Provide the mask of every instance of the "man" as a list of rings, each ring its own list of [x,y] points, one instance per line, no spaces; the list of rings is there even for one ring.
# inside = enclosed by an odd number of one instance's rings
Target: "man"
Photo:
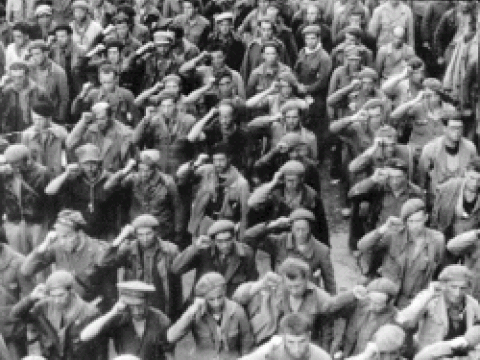
[[[63,153],[65,149],[65,142],[69,133],[64,127],[53,122],[52,116],[54,113],[54,104],[47,99],[36,101],[33,105],[31,110],[32,126],[23,131],[21,137],[21,142],[29,148],[32,157],[34,161],[46,167],[52,175],[57,176],[63,171]]]
[[[110,103],[101,101],[92,106],[92,113],[84,112],[80,120],[71,131],[66,140],[66,145],[68,150],[73,151],[83,144],[88,143],[96,145],[101,152],[104,169],[110,172],[114,172],[119,170],[124,167],[132,156],[134,152],[132,140],[132,130],[116,118]]]
[[[56,23],[53,19],[53,10],[51,6],[43,3],[42,2],[38,2],[35,7],[34,17],[34,21],[32,25],[32,39],[41,39],[47,42],[49,37],[56,26]]]
[[[99,89],[92,89],[93,85],[90,83],[86,83],[77,97],[72,104],[72,114],[78,116],[84,111],[89,111],[93,105],[103,102],[107,102],[110,106],[113,117],[124,124],[133,128],[138,124],[141,116],[134,102],[134,95],[128,90],[119,86],[118,81],[119,74],[117,69],[111,64],[105,64],[99,67],[98,73],[100,84]]]
[[[7,244],[0,243],[0,261],[3,265],[0,269],[0,301],[1,305],[0,311],[0,336],[5,340],[7,351],[7,357],[3,358],[0,354],[0,359],[5,360],[19,360],[27,354],[27,336],[25,324],[12,317],[10,314],[12,308],[22,297],[27,296],[33,287],[31,279],[26,277],[21,273],[20,269],[25,259],[23,255],[21,255],[15,251]],[[2,242],[6,241],[5,236],[2,230],[1,239]]]
[[[178,245],[182,245],[183,237],[186,225],[185,210],[185,206],[181,201],[177,186],[173,178],[169,175],[160,171],[159,166],[161,155],[159,151],[151,149],[141,152],[139,157],[138,172],[132,172],[136,161],[130,160],[126,166],[113,175],[105,184],[105,189],[109,190],[120,187],[124,188],[128,193],[128,197],[132,199],[129,205],[129,218],[131,222],[138,216],[142,214],[149,214],[155,217],[158,223],[158,233],[161,239],[169,241]]]
[[[398,0],[387,0],[373,11],[372,17],[369,23],[368,30],[371,36],[377,40],[377,48],[387,44],[393,40],[393,31],[396,25],[401,27],[405,30],[406,41],[410,46],[414,47],[414,23],[412,11],[408,5]]]
[[[276,335],[268,342],[252,352],[252,353],[241,358],[242,360],[281,359],[330,360],[329,354],[319,347],[311,342],[311,334],[312,330],[311,321],[304,313],[292,313],[283,317],[280,323],[280,327],[281,335]]]
[[[0,81],[0,103],[2,103],[2,107],[0,111],[0,131],[4,133],[19,132],[24,130],[32,124],[31,113],[31,105],[40,98],[45,96],[44,91],[29,78],[30,71],[28,65],[22,62],[16,62],[10,65],[8,75],[4,76]],[[18,139],[14,137],[13,140],[15,141]]]
[[[395,304],[401,309],[405,308],[420,291],[427,287],[444,258],[445,240],[444,234],[426,227],[427,216],[424,201],[420,199],[408,199],[401,208],[400,218],[392,216],[388,218],[386,223],[361,238],[358,244],[358,248],[362,253],[386,249],[386,253],[382,266],[379,270],[380,275],[390,279],[401,286]]]
[[[80,334],[80,339],[84,342],[90,341],[100,336],[113,338],[115,350],[118,355],[127,354],[135,355],[144,360],[160,360],[173,359],[173,347],[167,341],[166,335],[167,329],[170,325],[170,319],[162,312],[156,308],[149,306],[148,298],[155,292],[155,287],[141,281],[125,281],[117,284],[120,297],[111,310],[86,326]]]
[[[104,28],[105,28],[111,23],[116,12],[116,7],[110,2],[106,0],[95,0],[91,2],[92,19],[98,23]]]
[[[323,203],[317,192],[304,183],[305,166],[300,162],[296,160],[290,160],[281,167],[275,174],[272,180],[256,189],[251,195],[248,201],[248,206],[258,212],[266,214],[265,221],[274,220],[284,216],[289,216],[292,211],[298,208],[304,208],[311,211],[315,217],[313,224],[312,232],[313,236],[324,244],[329,245],[329,232],[324,209]]]
[[[183,13],[174,17],[173,24],[183,27],[185,32],[184,35],[187,40],[194,44],[200,49],[204,49],[210,30],[211,24],[207,19],[200,14],[201,3],[197,0],[182,0]]]
[[[201,277],[195,287],[195,299],[193,304],[189,306],[179,320],[168,329],[167,338],[170,343],[176,343],[180,340],[191,330],[195,341],[195,356],[201,359],[217,358],[228,359],[235,359],[250,352],[254,346],[254,341],[250,324],[242,307],[226,296],[226,280],[221,274],[214,272],[208,272]]]
[[[13,249],[22,254],[27,255],[33,248],[39,244],[45,233],[50,210],[48,200],[45,194],[45,188],[50,178],[48,171],[45,167],[33,161],[30,151],[24,144],[15,144],[7,147],[4,153],[4,162],[0,168],[0,188],[2,193],[4,214],[5,219],[3,224],[8,242]]]
[[[29,55],[29,48],[28,46],[30,42],[30,25],[25,22],[19,22],[12,26],[12,30],[13,42],[9,44],[6,48],[5,55],[5,68],[9,69],[12,64],[16,62],[27,62]]]
[[[45,284],[41,283],[31,293],[12,308],[12,316],[34,324],[34,328],[39,332],[39,339],[42,355],[48,359],[63,360],[100,359],[95,343],[85,343],[80,340],[79,336],[82,329],[100,314],[93,305],[86,302],[77,294],[73,287],[75,282],[73,275],[65,270],[55,270],[47,279]]]
[[[112,192],[104,189],[104,186],[110,175],[102,166],[102,159],[100,149],[92,144],[85,144],[76,149],[75,154],[78,160],[78,163],[69,164],[64,172],[49,183],[45,191],[50,196],[58,196],[61,201],[62,209],[72,209],[81,212],[86,222],[85,232],[90,236],[104,240],[112,240],[117,232],[117,213],[116,208],[117,200],[112,196]]]
[[[18,22],[22,21],[26,22],[31,20],[34,16],[34,4],[21,2],[19,3],[13,0],[7,0],[6,3],[6,19],[11,26]]]
[[[91,17],[91,9],[89,4],[84,0],[75,0],[71,5],[73,12],[73,20],[70,24],[73,31],[72,38],[75,43],[85,52],[89,51],[92,46],[95,39],[103,30],[102,26]]]
[[[308,263],[311,271],[314,276],[313,281],[318,285],[322,283],[325,290],[333,296],[336,292],[336,287],[332,262],[330,256],[330,249],[314,237],[311,232],[312,225],[315,220],[313,213],[307,209],[298,208],[292,212],[288,218],[282,217],[267,224],[263,223],[248,229],[245,236],[244,241],[249,244],[258,251],[262,251],[269,254],[270,259],[265,259],[267,263],[266,267],[278,271],[278,270],[287,257],[297,257]]]
[[[30,77],[39,87],[43,88],[50,99],[53,103],[55,112],[51,115],[56,123],[66,123],[70,98],[66,74],[62,67],[49,59],[50,47],[42,40],[37,40],[30,43],[29,47],[31,59],[31,66]]]
[[[251,281],[257,277],[253,250],[249,246],[242,242],[242,239],[237,239],[235,225],[231,220],[222,219],[216,221],[208,228],[207,235],[201,235],[195,239],[194,243],[181,252],[173,261],[172,270],[176,275],[182,275],[196,268],[195,283],[205,274],[212,271],[220,273],[224,279],[225,289],[227,296],[231,296],[237,287],[245,281]]]
[[[418,326],[416,337],[419,351],[439,341],[451,340],[462,335],[480,320],[480,307],[477,301],[468,294],[471,287],[472,275],[464,265],[450,265],[443,269],[438,278],[440,283],[432,282],[428,288],[417,295],[409,306],[400,312],[397,317],[397,322],[406,328],[413,329]]]
[[[365,40],[366,34],[358,26],[351,25],[342,30],[339,40],[338,38],[338,45],[332,50],[331,55],[333,68],[343,65],[345,56],[345,49],[349,46],[354,45],[358,47],[361,57],[361,64],[365,66],[373,68],[374,66],[373,58],[373,54],[371,50],[365,46],[366,41]]]
[[[281,9],[282,5],[278,4],[272,4],[267,7],[266,16],[272,19],[272,21],[275,25],[276,31],[276,36],[285,46],[286,54],[290,65],[294,64],[298,56],[298,47],[295,41],[294,35],[292,31],[285,23],[284,19],[286,19],[281,13]]]
[[[339,33],[348,26],[350,22],[350,18],[352,14],[358,15],[360,18],[359,24],[361,29],[365,29],[366,25],[368,25],[370,18],[370,12],[366,6],[362,2],[358,0],[346,0],[342,5],[337,12],[334,12],[333,20],[332,25],[332,38],[334,42],[339,37]]]

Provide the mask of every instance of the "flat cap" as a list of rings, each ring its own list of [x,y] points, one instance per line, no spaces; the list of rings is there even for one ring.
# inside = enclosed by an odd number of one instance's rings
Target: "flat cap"
[[[384,138],[397,138],[398,134],[396,130],[396,129],[389,125],[384,125],[382,126],[376,130],[375,134],[375,138],[383,137]]]
[[[220,233],[227,232],[234,232],[235,228],[235,224],[231,221],[226,219],[222,219],[214,222],[209,228],[207,234],[208,236],[212,237]]]
[[[396,351],[400,349],[403,345],[405,340],[405,333],[403,329],[396,325],[391,324],[387,324],[380,327],[374,335],[375,342],[378,348],[379,352],[383,352],[387,353]]]
[[[367,289],[370,292],[376,292],[383,293],[385,294],[393,297],[397,295],[399,291],[399,286],[387,278],[379,278],[374,280],[368,284]]]
[[[46,4],[40,4],[35,10],[35,11],[34,15],[37,17],[45,15],[51,15],[53,14],[52,7]]]
[[[100,149],[96,146],[90,143],[88,143],[81,146],[76,149],[75,153],[80,163],[85,162],[93,161],[97,162],[101,162],[102,161],[101,156]]]
[[[461,280],[470,281],[472,278],[472,274],[471,272],[466,266],[462,265],[454,264],[456,265],[450,265],[444,268],[440,274],[439,275],[438,279],[441,281],[463,281]]]
[[[83,9],[88,12],[92,11],[91,10],[90,4],[87,1],[83,0],[75,0],[72,5],[71,4],[72,9],[79,8]]]
[[[234,14],[231,12],[224,12],[219,14],[215,17],[215,22],[219,23],[220,22],[226,20],[234,21]]]
[[[220,273],[214,272],[210,272],[205,274],[200,278],[195,287],[195,295],[199,297],[204,297],[210,292],[215,289],[220,287],[225,286],[226,282],[224,277]]]
[[[170,81],[173,81],[180,85],[182,81],[180,77],[181,76],[179,76],[175,74],[170,74],[166,76],[165,76],[162,81],[164,84]]]
[[[45,284],[46,284],[47,291],[51,291],[58,288],[68,289],[73,287],[75,281],[73,275],[69,272],[65,270],[57,270],[48,276]]]
[[[310,34],[320,35],[321,31],[321,30],[320,26],[316,25],[308,25],[310,26],[306,26],[302,31],[302,33],[303,35]]]
[[[278,42],[271,40],[267,40],[269,41],[266,41],[262,44],[261,49],[262,53],[267,47],[272,47],[276,49],[278,53],[280,46]]]
[[[5,160],[9,163],[15,162],[26,159],[30,157],[30,151],[26,145],[22,144],[12,144],[7,147],[4,153]]]
[[[54,32],[61,31],[65,31],[69,34],[72,34],[73,32],[73,30],[69,24],[59,24],[54,28]]]
[[[313,213],[309,210],[303,208],[299,208],[297,209],[296,209],[291,212],[289,217],[292,222],[299,220],[315,221],[315,217]]]
[[[136,305],[144,303],[148,296],[148,294],[155,292],[155,287],[152,285],[138,280],[129,281],[121,282],[117,283],[117,287],[119,291],[119,295],[126,304],[131,305]]]
[[[368,67],[364,67],[358,74],[358,77],[361,78],[369,78],[375,81],[377,81],[379,77],[377,71],[376,71],[373,69]]]
[[[30,51],[34,49],[39,49],[43,51],[49,51],[49,47],[46,43],[46,42],[40,39],[36,40],[30,41],[29,48]]]
[[[438,79],[434,78],[426,78],[425,80],[424,78],[423,85],[424,87],[432,90],[438,92],[443,92],[443,86],[441,82]]]
[[[75,228],[80,228],[78,227],[86,226],[86,222],[81,212],[74,210],[69,209],[66,209],[62,210],[58,213],[56,222],[63,225],[68,226]]]
[[[386,162],[385,166],[388,168],[399,170],[403,171],[404,173],[408,172],[408,165],[403,159],[397,158],[391,158]]]
[[[155,31],[153,34],[153,42],[156,44],[169,44],[173,43],[174,39],[174,35],[172,32],[168,31]]]
[[[282,137],[279,142],[283,143],[287,145],[289,149],[293,149],[298,146],[306,143],[305,141],[300,134],[292,132],[289,132]]]
[[[284,174],[294,174],[301,175],[305,173],[305,166],[300,162],[296,160],[288,160],[280,169],[280,171]]]
[[[308,263],[301,259],[296,257],[287,257],[283,262],[278,269],[279,275],[294,276],[300,276],[306,278],[310,278],[311,269]]]
[[[355,45],[348,45],[350,46],[346,46],[344,50],[345,58],[348,59],[361,59],[361,53],[359,48]]]
[[[400,216],[403,221],[407,221],[408,218],[414,214],[420,211],[425,211],[425,202],[422,200],[418,198],[414,198],[406,201],[402,206]]]
[[[159,164],[161,157],[160,151],[159,151],[155,149],[146,149],[148,150],[143,150],[140,154],[140,161],[150,166]]]
[[[137,216],[133,221],[131,225],[136,229],[141,228],[154,228],[159,226],[159,222],[158,221],[153,215],[149,214],[144,214]]]

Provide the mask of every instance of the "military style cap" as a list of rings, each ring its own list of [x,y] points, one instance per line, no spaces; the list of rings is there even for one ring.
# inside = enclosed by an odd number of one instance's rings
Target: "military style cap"
[[[153,215],[147,214],[144,214],[137,216],[133,221],[131,225],[136,229],[141,228],[154,228],[159,226],[159,222],[158,221]]]
[[[219,287],[225,286],[226,282],[224,277],[220,273],[214,272],[210,272],[205,274],[200,278],[195,287],[195,295],[199,297],[204,297],[210,292],[215,289]]]
[[[306,26],[302,31],[302,33],[303,35],[310,34],[320,35],[321,31],[321,30],[320,26],[316,25],[308,25],[310,26]]]
[[[425,209],[425,204],[423,200],[416,198],[412,199],[410,199],[405,202],[402,207],[400,216],[403,221],[405,221],[412,215],[420,211],[424,211]]]
[[[383,293],[385,294],[393,297],[397,295],[399,291],[399,286],[387,278],[379,278],[374,280],[368,284],[367,289],[370,292],[376,292]]]
[[[386,138],[384,137],[391,138],[397,138],[397,133],[396,129],[389,125],[384,125],[377,129],[375,133],[375,138],[380,138],[378,137]]]
[[[306,106],[306,102],[300,99],[289,99],[291,100],[287,100],[282,106],[281,105],[280,112],[285,115],[288,111],[297,109],[300,111],[304,111],[309,106]]]
[[[59,288],[68,289],[73,287],[75,281],[73,275],[69,272],[65,270],[56,270],[47,278],[46,283],[47,291],[51,291]]]
[[[358,77],[361,78],[369,78],[375,81],[377,81],[379,77],[377,71],[376,71],[373,69],[368,67],[364,67],[358,74]]]
[[[224,232],[234,232],[235,228],[235,224],[231,221],[226,219],[222,219],[214,222],[209,228],[207,234],[208,236],[213,237],[218,234]]]
[[[234,21],[234,14],[231,12],[223,12],[215,17],[215,22],[219,23],[220,22],[226,20]]]
[[[280,169],[280,171],[284,174],[292,174],[301,175],[305,173],[305,169],[304,165],[300,162],[296,160],[288,160]]]
[[[129,281],[121,282],[117,283],[117,287],[119,291],[119,295],[124,302],[128,305],[139,305],[144,303],[148,296],[148,294],[155,292],[155,288],[154,286],[138,280]]]
[[[83,9],[88,12],[92,11],[91,10],[91,8],[88,2],[84,0],[75,0],[72,5],[72,9],[79,8]]]
[[[168,31],[155,31],[153,34],[153,39],[155,44],[169,44],[173,43],[174,39],[174,35],[172,32]]]
[[[374,336],[375,342],[378,348],[379,352],[383,352],[387,353],[396,351],[401,348],[405,340],[405,333],[403,329],[396,325],[391,324],[387,324],[378,329]]]
[[[466,267],[462,265],[460,265],[454,264],[456,265],[452,265],[445,267],[439,275],[438,279],[441,281],[463,281],[461,280],[470,281],[472,278],[472,274],[470,270]]]
[[[277,53],[280,49],[280,45],[276,41],[270,40],[268,41],[266,41],[262,44],[261,49],[262,53],[267,47],[274,47],[277,51]]]
[[[100,162],[102,161],[101,156],[100,149],[96,146],[92,144],[88,143],[77,148],[75,152],[76,155],[80,163],[87,162],[91,161]]]
[[[41,4],[43,5],[39,5],[35,10],[35,16],[37,17],[45,15],[51,15],[53,14],[52,7],[46,4]]]
[[[278,270],[279,274],[288,276],[290,275],[297,276],[301,276],[306,278],[310,277],[311,270],[309,264],[303,260],[299,258],[287,257],[280,266]]]
[[[63,225],[72,227],[77,228],[84,226],[86,226],[86,222],[81,212],[74,210],[69,209],[65,209],[61,211],[58,213],[56,222]]]
[[[315,221],[315,217],[313,213],[309,210],[302,208],[298,208],[291,212],[289,217],[292,222],[294,221],[301,220]]]
[[[27,146],[26,146],[22,144],[12,144],[7,147],[4,153],[5,160],[9,163],[15,162],[26,159],[30,157],[30,151]]]
[[[158,164],[161,158],[161,155],[159,151],[155,149],[146,149],[148,150],[143,150],[140,154],[140,158],[141,162],[146,164],[150,166]]]
[[[400,170],[406,173],[407,171],[408,173],[408,165],[403,159],[397,158],[392,158],[387,161],[386,166],[388,168]]]

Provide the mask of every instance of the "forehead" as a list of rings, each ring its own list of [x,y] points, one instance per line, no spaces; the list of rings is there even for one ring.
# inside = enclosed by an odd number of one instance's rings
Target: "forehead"
[[[416,212],[410,216],[409,215],[408,221],[420,220],[424,217],[425,213],[424,210],[421,210]]]
[[[60,296],[65,295],[68,291],[66,289],[62,288],[56,288],[51,290],[50,289],[49,294],[52,296]]]
[[[450,127],[454,127],[456,128],[463,127],[463,122],[459,120],[455,120],[451,119],[449,120],[447,125]]]
[[[224,286],[219,286],[209,291],[205,296],[205,298],[208,300],[212,300],[217,298],[222,297],[225,295],[225,291]]]
[[[231,232],[229,231],[224,231],[226,232],[222,232],[215,235],[215,239],[218,240],[227,240],[232,239],[233,236]]]

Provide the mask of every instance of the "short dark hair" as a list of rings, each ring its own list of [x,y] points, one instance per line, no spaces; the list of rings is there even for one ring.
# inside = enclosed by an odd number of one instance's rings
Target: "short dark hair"
[[[223,154],[229,159],[231,159],[232,155],[232,148],[226,143],[222,142],[217,144],[212,148],[211,154],[212,158],[213,156],[219,154]]]
[[[288,335],[299,336],[304,335],[310,332],[312,327],[312,323],[306,314],[299,312],[301,313],[294,313],[288,314],[283,317],[280,322],[280,328],[282,333]]]
[[[12,32],[15,31],[20,31],[22,34],[30,36],[31,28],[29,24],[23,21],[19,21],[14,24],[12,28]]]
[[[480,157],[478,156],[476,156],[472,158],[468,164],[467,169],[467,170],[471,170],[477,173],[480,173]]]
[[[220,51],[224,53],[225,54],[227,54],[227,50],[225,46],[220,42],[218,41],[211,42],[213,43],[208,44],[206,50],[209,52],[215,52]]]
[[[116,77],[117,75],[118,77],[118,71],[116,67],[114,65],[110,64],[104,64],[100,66],[99,70],[99,74],[109,74],[114,73]]]

